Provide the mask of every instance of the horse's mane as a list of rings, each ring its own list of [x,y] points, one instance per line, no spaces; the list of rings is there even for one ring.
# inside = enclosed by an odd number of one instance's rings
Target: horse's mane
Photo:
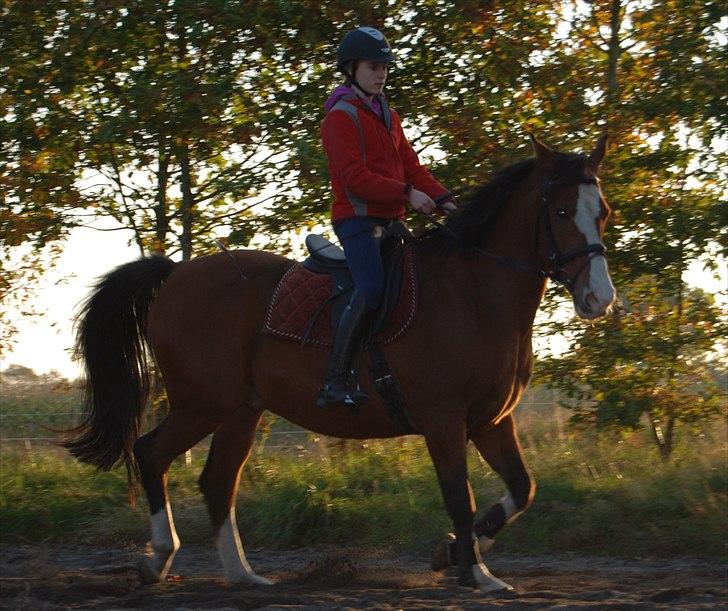
[[[444,221],[445,230],[439,226],[426,230],[417,237],[418,247],[427,249],[432,248],[438,249],[455,247],[459,245],[477,245],[483,238],[485,232],[492,223],[494,217],[510,198],[516,188],[536,166],[536,158],[530,158],[509,165],[495,172],[488,181],[470,191],[461,199],[457,210],[448,215]],[[551,175],[552,180],[577,181],[584,175],[584,155],[573,153],[558,153],[557,160]]]

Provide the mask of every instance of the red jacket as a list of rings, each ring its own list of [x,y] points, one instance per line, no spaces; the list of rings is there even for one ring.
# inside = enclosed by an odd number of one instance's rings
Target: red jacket
[[[419,161],[417,155],[404,135],[398,114],[389,108],[391,116],[391,130],[387,128],[383,119],[362,100],[357,97],[350,97],[345,100],[357,107],[357,114],[364,138],[365,160],[362,155],[359,129],[351,116],[341,109],[330,110],[321,125],[322,141],[328,160],[332,186],[335,199],[332,206],[332,222],[355,216],[370,216],[394,219],[403,217],[408,200],[407,191],[408,184],[424,192],[433,199],[449,193]]]

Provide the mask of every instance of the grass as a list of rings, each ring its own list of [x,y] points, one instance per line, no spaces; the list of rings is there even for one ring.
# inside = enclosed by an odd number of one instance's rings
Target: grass
[[[500,536],[497,549],[509,553],[547,554],[569,552],[589,555],[726,557],[728,481],[724,440],[684,442],[671,464],[664,464],[638,434],[628,438],[557,439],[547,434],[536,440],[526,438],[526,453],[539,487],[534,506]],[[369,442],[355,451],[318,452],[299,446],[299,452],[257,452],[244,468],[238,496],[238,523],[246,545],[288,549],[319,543],[399,547],[427,553],[450,527],[424,444],[417,439]],[[127,505],[124,469],[101,474],[58,453],[5,453],[0,468],[0,541],[38,541],[100,543],[144,542],[148,536],[147,509],[142,501],[135,509]],[[183,542],[207,542],[212,533],[196,483],[205,457],[201,452],[189,467],[177,462],[170,471],[170,490],[178,531]],[[503,485],[473,451],[470,457],[470,474],[481,511],[502,494]]]

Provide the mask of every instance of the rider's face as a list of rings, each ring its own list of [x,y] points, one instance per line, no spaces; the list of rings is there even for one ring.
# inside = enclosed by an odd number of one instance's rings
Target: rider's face
[[[381,93],[385,84],[388,71],[388,64],[381,62],[363,61],[359,61],[354,75],[355,79],[366,95],[373,95]]]

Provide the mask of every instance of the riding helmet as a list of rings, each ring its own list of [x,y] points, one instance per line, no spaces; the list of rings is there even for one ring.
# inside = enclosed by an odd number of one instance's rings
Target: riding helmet
[[[378,30],[372,27],[359,27],[347,33],[342,40],[338,49],[337,66],[341,71],[346,63],[353,60],[366,60],[380,62],[393,62],[395,57],[385,36]]]

